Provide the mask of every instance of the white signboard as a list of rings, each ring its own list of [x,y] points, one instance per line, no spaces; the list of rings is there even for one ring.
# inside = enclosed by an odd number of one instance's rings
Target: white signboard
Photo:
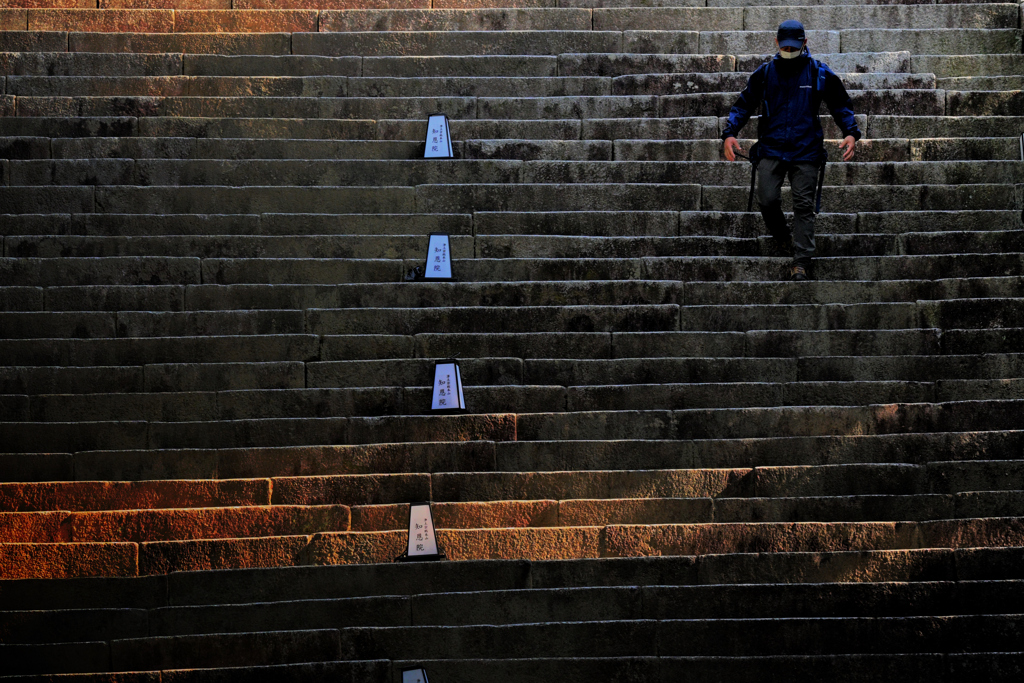
[[[434,114],[429,116],[426,137],[424,158],[453,158],[449,124],[446,114]]]
[[[409,532],[407,556],[410,560],[419,557],[438,557],[438,551],[431,511],[429,503],[413,504],[410,507]]]
[[[432,390],[432,399],[431,410],[437,411],[460,410],[465,409],[465,404],[462,387],[460,370],[457,361],[443,361],[435,364],[434,379]]]
[[[404,669],[402,672],[402,683],[429,683],[425,669],[419,668],[415,668],[413,669]]]
[[[429,237],[427,256],[424,269],[424,279],[452,279],[451,252],[449,235],[433,233]]]

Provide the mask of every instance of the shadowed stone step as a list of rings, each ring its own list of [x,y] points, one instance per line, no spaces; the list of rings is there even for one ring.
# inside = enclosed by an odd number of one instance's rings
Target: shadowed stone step
[[[898,206],[903,210],[964,210],[977,209],[986,210],[997,209],[1008,210],[1016,207],[1017,201],[1011,186],[994,184],[936,186],[916,185],[888,186],[884,185],[840,186],[824,188],[823,202],[834,202],[845,211],[875,212],[884,210],[888,207]],[[747,204],[748,187],[723,187],[705,186],[702,190],[701,209],[714,210],[737,211]],[[790,194],[784,190],[783,198]]]
[[[115,54],[18,51],[0,55],[0,74],[7,76],[129,76],[147,77],[179,75],[183,73],[183,60],[181,54]]]
[[[315,335],[277,335],[267,336],[253,335],[240,339],[228,336],[111,339],[17,340],[4,340],[0,346],[13,365],[52,365],[59,361],[70,367],[98,365],[143,364],[152,362],[211,363],[224,362],[310,360],[318,357],[320,341]]]
[[[522,440],[580,439],[649,439],[698,438],[755,437],[768,433],[785,436],[842,434],[853,428],[864,433],[890,433],[940,429],[954,431],[969,423],[975,429],[1007,429],[1016,425],[1010,415],[1019,401],[987,401],[852,407],[796,407],[660,411],[518,414],[513,429]],[[221,448],[240,443],[251,446],[303,445],[330,442],[364,443],[385,440],[445,440],[445,430],[454,430],[464,438],[487,438],[479,434],[505,430],[514,416],[488,415],[447,422],[435,417],[398,417],[274,419],[209,422],[120,422],[46,423],[46,430],[39,430],[40,423],[10,422],[2,424],[10,439],[2,446],[6,452],[18,453],[36,450],[66,451],[137,448]],[[397,438],[385,436],[388,429],[402,432]]]
[[[14,235],[58,235],[155,236],[162,235],[246,235],[349,234],[364,235],[373,234],[424,235],[444,229],[451,235],[472,234],[472,214],[383,214],[171,214],[163,215],[141,214],[37,214],[3,215],[0,219],[0,233]]]
[[[946,549],[817,553],[782,553],[657,557],[628,560],[613,558],[571,561],[525,562],[470,561],[466,563],[429,565],[411,570],[393,563],[372,567],[358,565],[192,573],[141,579],[71,579],[58,582],[33,580],[3,583],[5,603],[15,609],[44,610],[67,604],[75,608],[93,608],[103,605],[124,608],[158,608],[168,604],[170,595],[176,605],[203,606],[320,598],[347,598],[382,595],[381,586],[386,586],[386,594],[430,601],[472,599],[471,595],[443,595],[454,591],[513,591],[520,596],[525,589],[575,588],[593,586],[643,587],[644,591],[666,590],[660,586],[693,587],[693,591],[726,591],[758,590],[735,585],[768,581],[793,586],[823,582],[844,582],[844,590],[865,594],[873,582],[956,581],[962,590],[968,581],[1013,579],[1019,573],[1013,563],[1020,555],[1020,549],[979,548],[954,551]],[[445,624],[464,615],[458,611],[445,610]],[[699,587],[699,583],[720,584],[723,588]],[[433,595],[422,595],[426,587]]]
[[[947,490],[990,488],[1013,490],[1015,479],[1013,464],[998,460],[970,463],[993,453],[1011,457],[1020,450],[1020,432],[991,432],[973,434],[941,433],[816,437],[767,438],[750,440],[578,442],[570,441],[487,443],[413,443],[381,445],[173,451],[88,452],[75,455],[75,468],[85,477],[133,480],[181,476],[232,477],[315,475],[354,473],[436,471],[486,471],[497,467],[504,470],[541,471],[572,469],[653,469],[691,466],[718,467],[727,464],[738,467],[844,462],[940,461],[954,455],[964,461],[947,463],[949,482],[941,485]],[[978,474],[963,474],[976,466]]]
[[[98,369],[55,366],[20,367],[7,365],[0,370],[0,391],[7,394],[84,393],[118,393],[118,388],[124,391],[158,392],[163,391],[222,391],[226,390],[303,388],[305,384],[304,364],[300,362],[247,362],[249,363],[185,364],[153,364],[142,367],[123,366],[105,367],[102,373]]]
[[[353,656],[386,656],[396,659],[429,656],[433,644],[440,642],[451,659],[507,658],[506,642],[519,642],[530,651],[544,655],[584,655],[589,644],[609,655],[616,656],[720,655],[729,656],[856,653],[865,647],[861,643],[885,643],[885,653],[928,653],[940,650],[946,639],[967,640],[981,646],[988,637],[1006,647],[1012,647],[1012,637],[998,634],[1014,631],[1020,618],[1015,615],[984,617],[967,615],[942,618],[924,617],[735,619],[610,622],[579,622],[500,626],[363,628],[351,627],[342,630],[342,650]],[[740,639],[731,642],[724,634],[736,632]],[[930,668],[942,672],[936,660]],[[615,633],[627,635],[619,640]]]
[[[422,257],[425,247],[423,236],[311,236],[307,237],[235,236],[94,237],[72,236],[53,237],[35,236],[7,237],[6,258],[99,258],[129,256],[162,256],[174,254],[208,259],[297,258],[311,259],[351,258],[416,259]],[[480,236],[474,239],[451,236],[451,252],[455,260],[472,259],[474,254],[482,258],[567,258],[580,253],[588,253],[593,258],[629,258],[702,255],[712,253],[722,255],[775,256],[774,250],[756,241],[758,236],[755,232],[745,239],[697,236],[667,237]],[[950,231],[896,235],[859,233],[854,244],[851,236],[818,233],[818,256],[869,254],[873,255],[1024,252],[1024,231],[991,231],[979,233]],[[76,292],[53,290],[49,308],[66,310],[73,306]],[[181,291],[168,292],[164,301],[176,311],[182,308]],[[131,301],[124,292],[124,305],[131,307]],[[153,305],[161,299],[154,290]],[[82,291],[83,299],[88,300],[89,292]]]

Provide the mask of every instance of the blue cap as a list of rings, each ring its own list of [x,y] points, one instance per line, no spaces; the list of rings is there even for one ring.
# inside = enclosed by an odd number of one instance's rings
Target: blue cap
[[[777,39],[780,47],[785,47],[802,48],[806,38],[804,26],[798,20],[786,20],[779,25],[777,33]]]

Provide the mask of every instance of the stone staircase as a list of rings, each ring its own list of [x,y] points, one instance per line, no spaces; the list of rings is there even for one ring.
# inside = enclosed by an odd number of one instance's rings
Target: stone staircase
[[[402,667],[425,665],[433,683],[557,681],[1019,681],[1024,675],[1024,276],[1024,64],[1021,4],[685,0],[7,0],[0,19],[0,677],[98,682],[399,681]],[[794,16],[809,26],[810,48],[845,79],[864,135],[853,162],[828,165],[815,282],[789,283],[756,215],[745,213],[749,167],[720,160],[722,116],[770,47],[777,23]],[[447,563],[392,564],[405,545],[409,503],[430,500]],[[459,357],[470,415],[429,415],[434,359]],[[401,281],[423,259],[429,232],[450,233],[457,284]],[[448,113],[457,160],[422,160],[426,115]],[[823,119],[830,150],[838,129]]]

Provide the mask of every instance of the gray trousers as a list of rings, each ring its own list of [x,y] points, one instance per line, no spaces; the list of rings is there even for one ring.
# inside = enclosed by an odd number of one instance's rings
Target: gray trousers
[[[814,228],[815,215],[814,210],[818,165],[813,163],[789,163],[766,158],[760,160],[757,169],[757,180],[756,197],[768,231],[772,236],[787,245],[790,238],[790,230],[786,223],[781,204],[781,190],[784,179],[788,175],[791,184],[794,218],[792,226],[793,260],[794,265],[808,266],[815,253]]]

